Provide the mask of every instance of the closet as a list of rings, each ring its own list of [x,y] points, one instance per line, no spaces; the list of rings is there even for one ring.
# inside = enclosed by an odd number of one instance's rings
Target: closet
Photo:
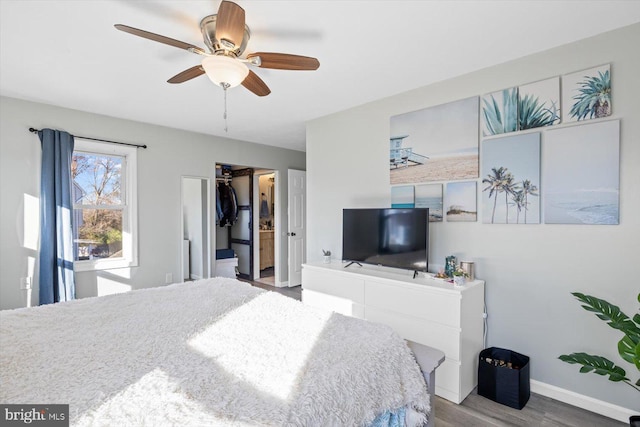
[[[228,260],[237,260],[237,276],[248,280],[253,278],[253,189],[252,183],[254,172],[253,168],[233,167],[226,165],[216,165],[216,257],[217,275],[221,275],[221,271],[226,270],[225,263],[236,263]]]

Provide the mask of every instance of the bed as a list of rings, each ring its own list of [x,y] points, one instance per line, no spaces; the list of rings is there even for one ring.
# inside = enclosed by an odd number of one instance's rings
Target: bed
[[[259,289],[234,279],[215,278],[63,303],[0,312],[0,403],[69,403],[71,425],[125,425],[290,426],[425,425],[430,411],[430,399],[423,375],[408,344],[388,327],[308,307],[293,299]]]

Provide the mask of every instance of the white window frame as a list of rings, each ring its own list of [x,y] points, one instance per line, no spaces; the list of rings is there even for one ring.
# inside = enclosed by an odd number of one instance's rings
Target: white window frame
[[[123,216],[122,225],[123,229],[122,238],[122,257],[74,261],[74,271],[81,272],[133,267],[138,266],[138,234],[137,225],[138,221],[137,208],[137,148],[127,146],[90,141],[75,137],[74,146],[74,152],[83,152],[89,154],[120,156],[125,158],[124,165],[124,184],[125,194],[122,212]],[[82,206],[74,204],[74,208]]]

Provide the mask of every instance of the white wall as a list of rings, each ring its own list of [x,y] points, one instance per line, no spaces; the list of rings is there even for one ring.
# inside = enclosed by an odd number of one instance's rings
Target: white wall
[[[26,306],[26,292],[19,289],[19,277],[38,274],[29,267],[37,263],[37,215],[39,191],[40,143],[37,135],[28,132],[28,127],[61,129],[77,135],[144,144],[150,148],[138,152],[139,267],[129,269],[76,273],[77,296],[84,297],[139,288],[151,287],[165,284],[165,273],[171,273],[176,281],[181,277],[181,176],[203,176],[215,183],[215,164],[249,164],[281,171],[286,201],[286,172],[288,168],[305,169],[305,153],[129,121],[37,103],[2,97],[0,101],[0,232],[0,309]],[[281,271],[286,272],[287,239],[283,237],[281,247],[283,253]],[[283,205],[280,209],[284,224],[281,230],[286,230],[287,206]],[[37,290],[34,290],[33,301],[37,303]],[[215,201],[215,193],[210,193],[211,200]],[[215,247],[214,236],[211,247]]]
[[[640,120],[640,56],[637,49],[640,42],[640,23],[622,29],[371,103],[312,121],[307,126],[308,228],[307,260],[320,260],[323,247],[341,257],[341,217],[343,207],[390,207],[389,163],[389,120],[391,116],[580,70],[611,62],[613,117],[621,122],[620,226],[562,225],[493,225],[478,223],[431,223],[430,264],[443,264],[447,254],[476,262],[476,276],[485,280],[489,328],[488,345],[508,348],[530,356],[532,379],[640,412],[639,394],[626,385],[613,383],[598,375],[578,373],[578,367],[557,360],[558,355],[579,351],[606,356],[624,366],[635,383],[639,372],[618,357],[616,346],[621,335],[581,308],[569,293],[577,291],[596,295],[619,305],[623,311],[632,316],[638,309],[636,298],[640,289],[635,271],[640,250]],[[403,78],[399,70],[390,80]],[[444,62],[433,67],[447,67]]]

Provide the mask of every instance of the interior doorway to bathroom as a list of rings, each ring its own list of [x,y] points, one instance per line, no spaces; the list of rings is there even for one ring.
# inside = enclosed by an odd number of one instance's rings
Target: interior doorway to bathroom
[[[257,248],[254,249],[255,253],[255,269],[254,280],[266,284],[277,287],[276,274],[277,259],[276,242],[278,235],[279,228],[276,206],[277,199],[276,190],[276,180],[277,172],[272,170],[260,170],[255,173],[254,180],[255,195],[254,200],[258,215],[257,224]]]

